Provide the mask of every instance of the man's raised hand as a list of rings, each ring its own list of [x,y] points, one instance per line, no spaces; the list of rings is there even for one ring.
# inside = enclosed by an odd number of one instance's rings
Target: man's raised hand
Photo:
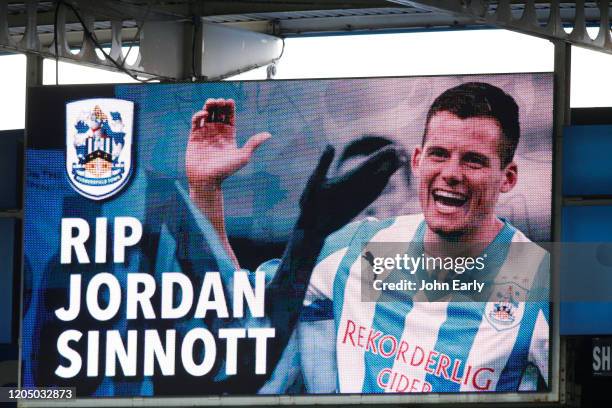
[[[210,190],[218,188],[225,179],[247,164],[256,148],[272,136],[266,132],[259,133],[251,137],[242,147],[238,147],[236,143],[235,110],[235,102],[231,99],[208,99],[205,103],[203,109],[193,114],[190,134],[186,152],[186,172],[190,188],[196,190]]]

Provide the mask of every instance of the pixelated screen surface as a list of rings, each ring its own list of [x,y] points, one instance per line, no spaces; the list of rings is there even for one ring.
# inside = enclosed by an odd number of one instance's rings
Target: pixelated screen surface
[[[550,241],[552,191],[552,73],[496,75],[60,87],[31,89],[36,101],[29,113],[24,226],[25,258],[21,376],[24,386],[75,386],[82,397],[277,394],[344,394],[548,391],[549,377],[548,254],[542,250],[525,251],[525,244]],[[371,243],[405,243],[397,257],[414,252],[424,263],[408,273],[430,278],[439,271],[425,268],[425,258],[451,259],[455,270],[433,278],[440,281],[452,278],[479,293],[431,295],[432,291],[390,290],[365,301],[360,292],[361,270],[362,246]]]

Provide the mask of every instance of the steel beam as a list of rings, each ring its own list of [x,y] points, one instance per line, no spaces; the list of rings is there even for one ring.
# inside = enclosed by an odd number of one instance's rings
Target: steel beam
[[[563,202],[562,198],[563,144],[563,135],[564,127],[570,125],[570,89],[571,67],[571,44],[561,40],[554,40],[554,89],[553,112],[554,161],[553,176],[553,242],[561,242],[562,210]],[[552,372],[555,376],[550,376],[553,390],[557,390],[561,403],[565,403],[568,396],[568,362],[566,357],[567,347],[565,339],[561,339],[559,324],[552,325],[551,360]],[[551,313],[553,322],[559,322],[561,301],[560,296],[560,282],[561,260],[559,251],[553,251],[551,259],[551,288],[552,304]]]
[[[559,40],[574,45],[612,54],[612,41],[610,31],[610,1],[592,1],[588,2],[581,0],[570,3],[570,7],[565,3],[555,0],[548,2],[542,2],[531,0],[516,2],[508,0],[465,0],[461,1],[451,0],[389,0],[389,2],[409,6],[444,12],[460,17],[470,17],[482,24],[495,26],[551,40]],[[588,34],[586,29],[587,25],[600,27],[597,35],[593,40]],[[565,32],[564,25],[573,27],[570,33]]]
[[[497,0],[356,0],[348,2],[341,0],[309,0],[285,0],[276,2],[222,1],[193,2],[189,1],[146,1],[136,4],[132,2],[103,0],[90,1],[64,0],[78,9],[87,28],[97,36],[100,43],[111,46],[110,56],[134,75],[156,76],[166,79],[186,79],[176,73],[189,71],[184,67],[160,72],[159,65],[147,66],[154,59],[138,58],[135,64],[123,66],[122,45],[137,42],[149,49],[156,47],[145,38],[138,38],[136,34],[146,30],[146,25],[164,22],[190,24],[193,16],[201,17],[207,22],[241,26],[250,30],[277,35],[299,35],[313,33],[408,29],[412,28],[425,29],[434,27],[455,28],[485,26],[495,26],[539,37],[612,53],[612,41],[610,33],[610,1],[578,1],[571,3],[552,2]],[[58,36],[57,55],[62,60],[114,70],[119,70],[110,60],[98,58],[91,40],[73,13],[64,6],[60,7],[57,28],[54,2],[27,0],[20,2],[0,0],[0,49],[55,58],[54,26]],[[175,48],[186,50],[191,39],[184,36],[176,39]],[[591,39],[586,30],[586,26],[599,26],[598,34]],[[571,33],[567,33],[563,27],[573,26]],[[79,49],[78,55],[71,54],[70,49]],[[188,56],[182,63],[191,60]]]
[[[68,18],[74,19],[74,15],[65,4],[57,9],[57,24],[55,28],[57,37],[57,45],[53,43],[56,12],[53,10],[53,24],[48,32],[42,34],[38,32],[38,7],[40,2],[36,0],[28,0],[25,6],[27,21],[22,34],[11,34],[8,11],[10,3],[6,0],[0,0],[0,50],[14,51],[42,57],[55,58],[65,61],[114,70],[119,70],[110,60],[98,58],[95,44],[85,33],[85,28],[96,35],[102,34],[97,40],[101,43],[111,45],[110,55],[119,62],[123,61],[122,48],[122,38],[124,31],[117,21],[111,22],[106,30],[99,32],[95,29],[96,15],[91,12],[90,8],[85,7],[79,10],[85,26],[79,25],[79,32],[74,32],[67,22]],[[134,75],[150,76],[154,75],[139,63],[140,57],[133,65],[125,64],[125,68]],[[162,73],[160,77],[164,79],[177,79]],[[79,50],[79,54],[73,54],[69,48],[75,48]],[[133,38],[137,29],[131,27],[132,36]],[[46,5],[44,15],[50,13]]]

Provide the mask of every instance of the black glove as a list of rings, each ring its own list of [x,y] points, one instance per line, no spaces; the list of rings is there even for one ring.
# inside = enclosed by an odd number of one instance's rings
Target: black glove
[[[334,149],[328,145],[321,157],[317,166],[308,181],[300,200],[301,211],[279,268],[271,285],[276,287],[281,291],[293,292],[294,297],[302,298],[319,254],[328,235],[344,226],[360,213],[378,197],[385,187],[390,177],[401,165],[399,154],[394,148],[388,148],[378,152],[358,167],[343,175],[327,179],[327,173],[334,156]]]
[[[390,147],[379,151],[358,167],[342,175],[327,179],[327,173],[334,157],[334,149],[328,145],[321,157],[318,165],[308,181],[300,200],[301,213],[296,225],[297,229],[302,229],[309,235],[313,234],[320,235],[325,237],[344,226],[371,204],[382,192],[392,174],[401,166],[400,153],[394,148]]]

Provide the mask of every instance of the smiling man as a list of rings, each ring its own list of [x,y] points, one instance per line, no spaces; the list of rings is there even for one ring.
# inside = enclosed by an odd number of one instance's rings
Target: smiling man
[[[279,393],[290,382],[297,349],[307,392],[376,393],[544,390],[548,381],[549,304],[548,299],[549,255],[494,211],[499,197],[515,188],[520,170],[513,159],[520,137],[519,110],[515,100],[499,88],[486,83],[469,82],[450,89],[437,97],[428,111],[421,145],[414,149],[411,161],[422,213],[379,220],[371,218],[324,230],[328,231],[309,280],[301,320],[270,382],[261,392]],[[397,266],[374,278],[390,283],[412,278],[426,282],[455,280],[466,285],[470,282],[486,284],[486,290],[479,294],[398,290],[382,291],[366,297],[364,290],[373,279],[367,264],[372,258],[369,247],[397,242],[388,258],[400,256],[441,259],[477,258],[485,266],[461,272],[428,267],[424,260],[416,270],[408,272]],[[220,194],[220,182],[240,167],[228,165],[223,177],[214,177],[213,188],[200,189],[200,182],[190,182],[192,198],[215,225],[223,226],[222,198]],[[301,202],[302,213],[312,205],[304,198],[321,200],[352,174],[333,179],[325,176],[332,157],[327,151],[314,174],[324,172],[310,181]],[[338,211],[351,208],[360,190],[344,190],[325,206],[311,204],[317,209],[318,221],[337,218]],[[318,306],[330,305],[334,324],[329,336],[331,340],[308,338],[308,326],[317,322]],[[254,145],[258,146],[264,136],[255,136],[246,146],[240,163],[245,164]],[[231,257],[238,264],[222,228],[216,229]],[[280,262],[272,260],[259,267],[274,274]],[[321,187],[313,195],[313,180]],[[200,150],[191,146],[191,156]],[[362,186],[369,182],[362,178]]]
[[[332,299],[336,329],[337,390],[350,393],[500,391],[536,390],[545,388],[548,378],[548,255],[508,222],[494,214],[500,194],[509,192],[517,184],[518,170],[513,158],[520,136],[518,107],[513,98],[498,88],[486,83],[466,83],[443,92],[433,103],[428,112],[421,145],[415,148],[411,162],[423,214],[404,216],[383,220],[367,220],[351,224],[328,237],[312,275],[305,301],[306,308],[324,299]],[[485,267],[461,273],[445,270],[433,270],[421,267],[411,273],[397,269],[378,277],[387,283],[400,282],[406,278],[428,283],[454,281],[468,285],[471,281],[486,288],[478,293],[387,291],[364,296],[364,253],[382,248],[384,252],[391,248],[391,258],[399,253],[417,258],[480,257]]]
[[[509,192],[517,183],[518,169],[513,159],[520,135],[518,108],[514,100],[500,89],[484,83],[468,83],[446,91],[436,99],[428,112],[422,144],[416,148],[412,160],[412,167],[419,180],[419,198],[427,224],[426,242],[438,242],[456,238],[466,242],[489,243],[503,227],[503,223],[495,214],[495,208],[500,194]]]

